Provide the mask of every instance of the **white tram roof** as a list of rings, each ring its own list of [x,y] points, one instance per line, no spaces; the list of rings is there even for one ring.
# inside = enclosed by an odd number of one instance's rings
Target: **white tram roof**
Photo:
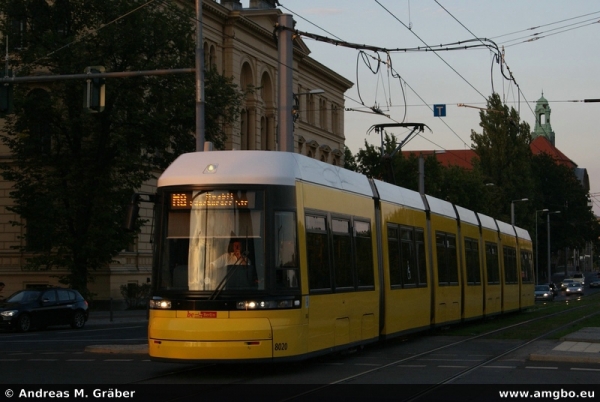
[[[422,197],[418,192],[377,180],[373,180],[377,189],[380,200],[402,205],[416,210],[425,211],[425,206]]]
[[[515,236],[515,231],[512,225],[509,224],[502,221],[496,220],[498,227],[501,233],[513,236]]]
[[[439,215],[449,217],[455,219],[457,218],[456,213],[453,206],[450,202],[433,197],[429,195],[426,195],[427,201],[431,212]]]
[[[515,227],[516,232],[519,239],[527,240],[531,241],[531,238],[529,232],[525,229],[519,227]]]
[[[367,177],[355,172],[295,153],[270,151],[210,151],[187,153],[179,156],[163,173],[158,180],[158,187],[185,185],[248,184],[284,185],[293,186],[297,180],[313,183],[373,197],[373,193]],[[215,170],[209,171],[211,164]]]
[[[497,232],[498,230],[495,219],[492,218],[486,215],[479,213],[476,214],[478,215],[482,228],[484,228],[489,229]]]
[[[455,206],[461,221],[462,222],[474,225],[475,226],[479,226],[479,222],[478,220],[475,212],[467,209],[463,207],[456,205]]]

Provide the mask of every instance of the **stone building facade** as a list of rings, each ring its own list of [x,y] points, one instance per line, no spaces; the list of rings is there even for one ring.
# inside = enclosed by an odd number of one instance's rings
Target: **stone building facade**
[[[230,150],[277,150],[277,102],[278,50],[274,35],[274,26],[282,12],[275,7],[275,1],[263,0],[251,0],[248,8],[244,8],[239,0],[203,0],[202,15],[203,43],[205,64],[234,79],[240,88],[254,87],[254,92],[245,99],[242,114],[237,124],[229,129],[226,148]],[[310,57],[310,50],[300,38],[295,38],[293,54],[293,89],[295,96],[297,117],[294,124],[294,148],[296,152],[336,165],[343,165],[344,137],[344,93],[354,84]],[[134,245],[120,253],[112,264],[94,274],[94,282],[89,285],[97,301],[115,300],[122,306],[121,285],[140,284],[151,282],[152,242],[152,204],[142,202],[140,214],[147,222]],[[13,203],[9,195],[13,183],[0,180],[0,281],[7,285],[1,295],[6,297],[15,291],[34,285],[57,284],[60,271],[30,271],[24,269],[27,257],[16,248],[21,245],[22,226],[12,226],[11,221],[20,221],[20,217],[6,210]],[[0,161],[10,161],[10,152],[0,144]],[[149,193],[155,192],[155,181],[149,181],[139,191]],[[194,0],[181,0],[181,7],[194,7]]]

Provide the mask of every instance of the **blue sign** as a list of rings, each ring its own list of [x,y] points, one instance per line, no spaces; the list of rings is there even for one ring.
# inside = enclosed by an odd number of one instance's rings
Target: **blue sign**
[[[433,107],[434,113],[434,117],[445,117],[446,115],[446,105],[444,104],[434,104]]]

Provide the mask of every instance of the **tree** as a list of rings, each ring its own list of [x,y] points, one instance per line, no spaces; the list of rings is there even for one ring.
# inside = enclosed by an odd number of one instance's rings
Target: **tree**
[[[530,144],[531,140],[530,128],[527,122],[520,122],[520,118],[516,110],[503,104],[498,94],[493,93],[488,100],[487,109],[480,112],[480,125],[483,130],[481,134],[472,130],[471,137],[474,151],[479,157],[479,161],[475,168],[480,169],[482,176],[495,185],[500,204],[503,206],[501,215],[496,217],[508,222],[510,218],[510,204],[512,200],[533,197],[533,183],[530,164],[531,158]],[[516,211],[521,218],[531,214],[532,205],[526,205]]]
[[[552,221],[560,230],[552,231],[552,241],[554,248],[559,249],[567,247],[573,249],[583,249],[587,241],[596,241],[600,236],[600,226],[591,208],[588,204],[589,200],[587,192],[575,175],[571,168],[558,163],[549,155],[542,153],[533,157],[532,165],[535,181],[535,186],[539,201],[539,209],[547,208],[552,211],[558,210],[562,212],[552,217]],[[541,240],[546,234],[546,225],[540,225],[539,230]],[[540,242],[540,250],[546,252],[545,242]]]
[[[358,171],[358,166],[356,160],[356,159],[352,153],[352,151],[346,146],[344,146],[344,168],[353,171]]]
[[[89,297],[88,282],[92,280],[94,270],[104,267],[135,238],[135,233],[127,232],[121,225],[132,191],[162,170],[178,155],[195,149],[194,74],[114,79],[107,82],[105,110],[101,113],[85,113],[82,103],[83,81],[57,81],[36,89],[23,85],[15,86],[15,114],[7,117],[1,138],[11,151],[12,160],[2,166],[2,176],[15,184],[10,194],[15,204],[9,209],[25,219],[14,223],[25,226],[25,251],[31,256],[27,266],[36,269],[66,268],[68,273],[60,280]],[[191,11],[171,5],[131,0],[108,0],[100,2],[92,0],[0,0],[0,10],[5,18],[1,26],[4,38],[12,38],[11,69],[26,77],[36,70],[48,74],[81,74],[87,66],[104,66],[108,72],[182,68],[194,66],[194,47]],[[214,113],[208,106],[206,139],[223,144],[222,125],[234,121],[241,104],[241,95],[231,80],[212,71],[207,74],[206,99],[216,100],[223,91],[225,100]]]

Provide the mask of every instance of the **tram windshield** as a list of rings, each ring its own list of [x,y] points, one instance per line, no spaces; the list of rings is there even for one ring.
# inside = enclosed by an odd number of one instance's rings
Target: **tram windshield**
[[[166,236],[163,240],[158,275],[159,287],[163,289],[216,292],[235,290],[259,290],[265,288],[264,231],[264,194],[260,191],[232,190],[214,190],[210,191],[194,191],[169,193],[167,198],[165,230]]]

